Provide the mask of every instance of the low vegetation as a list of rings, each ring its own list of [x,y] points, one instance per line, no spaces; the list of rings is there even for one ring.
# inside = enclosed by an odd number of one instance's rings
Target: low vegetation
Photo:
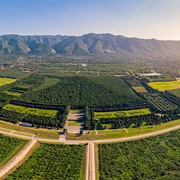
[[[64,145],[46,144],[42,144],[25,163],[21,166],[12,174],[6,179],[9,180],[14,180],[12,179],[24,180],[24,176],[27,179],[49,179],[53,180],[76,179],[80,179],[80,180],[84,179],[83,173],[84,169],[84,146],[80,145]]]
[[[0,78],[0,86],[2,86],[6,84],[10,84],[14,82],[15,81],[17,80],[10,78]]]
[[[167,92],[169,92],[180,98],[180,89],[175,89],[177,90],[171,90]]]
[[[148,83],[149,86],[160,91],[170,90],[175,89],[179,89],[180,87],[180,81],[169,81],[165,82],[152,82]]]
[[[16,154],[21,148],[25,145],[26,141],[17,139],[15,138],[8,137],[0,134],[0,167]]]
[[[137,116],[151,114],[151,111],[147,108],[143,108],[145,109],[129,110],[123,111],[119,111],[103,112],[94,112],[94,118],[96,119],[105,118],[109,119],[107,118],[120,118],[133,116]]]
[[[55,117],[58,112],[57,110],[49,110],[45,109],[31,108],[23,106],[16,105],[12,104],[8,104],[4,106],[3,109],[16,112],[24,114],[29,114],[39,116],[51,117]]]
[[[138,140],[130,142],[126,142],[113,144],[105,144],[99,145],[99,168],[100,180],[111,179],[119,179],[117,180],[125,179],[129,180],[138,179],[180,179],[180,155],[179,157],[180,151],[180,145],[179,141],[180,135],[180,131],[170,132],[170,133],[146,139]]]

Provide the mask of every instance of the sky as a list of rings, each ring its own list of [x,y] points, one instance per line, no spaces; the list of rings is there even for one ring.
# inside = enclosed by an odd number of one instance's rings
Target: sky
[[[0,35],[8,34],[31,35],[72,35],[79,36],[90,33],[110,33],[116,35],[122,35],[128,37],[135,37],[149,39],[153,38],[161,40],[180,40],[180,0],[0,0]]]

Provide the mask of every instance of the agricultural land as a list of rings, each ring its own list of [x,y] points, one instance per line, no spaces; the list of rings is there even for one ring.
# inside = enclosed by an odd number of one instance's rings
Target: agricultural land
[[[10,180],[15,179],[24,180],[24,176],[27,179],[57,179],[61,180],[68,179],[84,179],[84,146],[79,145],[64,145],[46,144],[42,144],[25,163],[16,170],[13,174],[9,175],[7,179]]]
[[[180,178],[180,172],[179,168],[180,162],[179,156],[180,150],[180,145],[178,140],[180,136],[180,131],[176,131],[170,133],[146,139],[129,142],[120,143],[116,144],[107,144],[99,145],[99,179],[129,179],[127,180],[136,179],[176,179]]]

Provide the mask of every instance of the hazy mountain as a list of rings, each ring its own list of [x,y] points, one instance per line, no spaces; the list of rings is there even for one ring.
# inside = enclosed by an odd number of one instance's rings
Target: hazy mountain
[[[162,56],[175,55],[180,56],[180,41],[162,41],[154,39],[147,39],[129,38],[118,35],[118,36],[113,35],[109,34],[96,34],[90,33],[92,34],[88,34],[81,36],[63,36],[59,35],[53,36],[49,35],[45,36],[28,36],[10,35],[6,35],[0,36],[0,54],[35,54],[39,55],[55,53],[63,54],[68,55],[84,55],[113,54],[118,55],[149,56]]]

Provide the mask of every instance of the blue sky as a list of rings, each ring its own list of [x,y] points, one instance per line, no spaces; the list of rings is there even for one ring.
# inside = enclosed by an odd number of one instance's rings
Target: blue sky
[[[130,37],[148,38],[180,40],[180,0],[0,0],[0,35],[4,34],[37,35],[47,35],[51,34],[54,35],[58,34],[65,35],[81,35],[89,33],[108,33]]]

